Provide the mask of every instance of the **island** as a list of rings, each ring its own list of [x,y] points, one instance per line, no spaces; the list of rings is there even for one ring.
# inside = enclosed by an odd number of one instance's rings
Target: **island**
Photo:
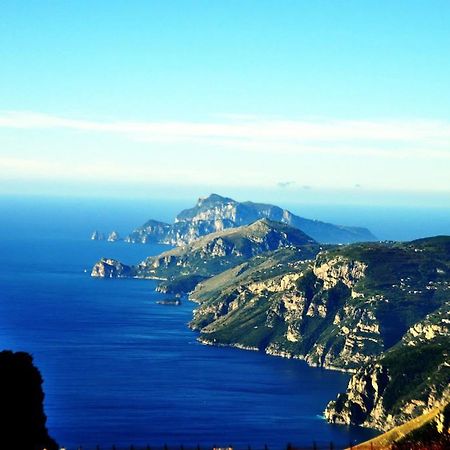
[[[271,204],[255,203],[250,201],[242,202],[216,194],[212,194],[203,198],[199,198],[195,206],[182,211],[177,215],[172,225],[152,218],[142,225],[136,228],[124,238],[124,242],[145,244],[150,243],[158,243],[179,246],[191,243],[195,240],[210,233],[222,231],[226,229],[248,225],[260,219],[265,219],[286,224],[302,231],[319,243],[343,244],[357,242],[376,241],[376,237],[366,228],[331,224],[298,216],[287,210]],[[108,239],[113,242],[121,239],[116,232],[111,232]]]

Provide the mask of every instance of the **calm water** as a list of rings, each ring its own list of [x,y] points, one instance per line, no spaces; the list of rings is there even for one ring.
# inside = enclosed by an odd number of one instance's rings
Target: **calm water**
[[[312,368],[299,361],[291,361],[241,350],[203,346],[196,342],[196,335],[185,326],[192,314],[192,305],[186,301],[181,307],[162,306],[155,303],[162,295],[154,292],[155,282],[138,280],[100,280],[91,278],[87,271],[100,256],[116,257],[128,263],[136,262],[165,247],[90,242],[87,238],[94,227],[108,230],[116,228],[123,233],[152,216],[168,220],[178,208],[159,210],[153,205],[146,211],[105,203],[95,205],[77,202],[7,199],[0,202],[1,223],[0,232],[0,337],[1,347],[32,352],[45,380],[46,408],[50,433],[70,450],[76,446],[142,444],[226,445],[262,447],[266,442],[270,447],[281,448],[288,442],[311,445],[312,440],[324,444],[332,440],[339,446],[355,440],[359,441],[374,435],[370,430],[329,425],[320,416],[327,402],[345,388],[348,378],[345,374]]]

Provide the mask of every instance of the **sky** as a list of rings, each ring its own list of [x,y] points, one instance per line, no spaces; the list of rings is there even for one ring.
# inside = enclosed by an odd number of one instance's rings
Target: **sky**
[[[0,4],[0,194],[43,194],[75,196],[188,197],[217,192],[242,199],[353,203],[450,205],[450,2],[446,0],[314,0],[266,0],[62,1],[4,0]]]

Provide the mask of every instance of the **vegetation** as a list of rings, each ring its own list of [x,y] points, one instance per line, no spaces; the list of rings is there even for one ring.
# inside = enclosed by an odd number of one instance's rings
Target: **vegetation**
[[[146,278],[161,278],[167,280],[161,283],[160,290],[166,290],[172,293],[190,292],[198,282],[236,266],[248,260],[256,255],[261,255],[282,248],[289,248],[296,249],[297,254],[304,260],[315,256],[319,250],[318,244],[308,236],[296,229],[284,224],[272,222],[264,219],[247,226],[234,228],[211,234],[182,247],[174,248],[155,257],[150,257],[131,269],[134,276]]]
[[[411,398],[426,402],[432,388],[441,394],[448,386],[450,379],[450,367],[446,364],[449,360],[450,344],[450,337],[440,337],[414,346],[399,345],[388,352],[380,359],[380,363],[388,369],[390,380],[383,394],[383,407],[393,415],[402,413],[403,405]]]

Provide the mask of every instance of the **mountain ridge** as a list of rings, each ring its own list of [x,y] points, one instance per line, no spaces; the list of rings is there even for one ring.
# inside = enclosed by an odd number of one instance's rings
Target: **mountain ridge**
[[[195,206],[182,211],[177,215],[173,224],[163,222],[151,219],[125,237],[125,241],[131,243],[164,243],[172,245],[181,246],[210,233],[249,224],[263,218],[287,224],[304,232],[317,241],[323,243],[346,243],[364,241],[373,241],[377,239],[367,228],[359,227],[342,226],[315,220],[307,219],[296,215],[287,210],[271,204],[255,203],[250,201],[240,202],[228,197],[223,197],[217,194],[212,194],[206,197],[199,198]]]
[[[92,277],[113,278],[125,278],[129,277],[157,279],[163,281],[158,288],[165,292],[174,292],[174,286],[178,286],[177,293],[190,291],[200,281],[246,261],[252,257],[286,247],[295,247],[304,260],[314,256],[320,249],[319,245],[311,238],[299,230],[288,225],[271,221],[267,219],[260,219],[252,224],[211,233],[183,246],[173,248],[155,256],[149,257],[135,266],[128,266],[114,259],[103,258],[94,265],[91,273]]]

